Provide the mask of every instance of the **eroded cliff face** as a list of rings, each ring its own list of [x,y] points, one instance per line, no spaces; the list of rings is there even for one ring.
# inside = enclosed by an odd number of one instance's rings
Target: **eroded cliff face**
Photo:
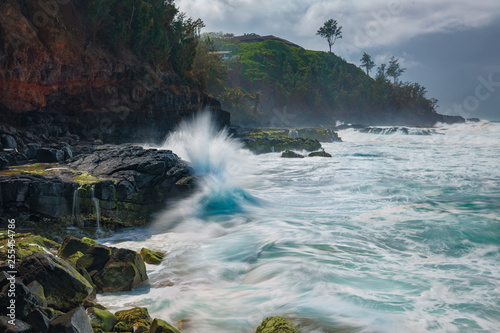
[[[0,100],[1,122],[21,126],[58,126],[61,132],[75,133],[89,140],[98,139],[111,142],[120,142],[134,140],[160,140],[180,121],[201,109],[208,108],[213,110],[220,125],[229,125],[229,113],[221,110],[219,102],[210,98],[199,89],[187,86],[173,70],[160,71],[125,49],[114,49],[94,37],[88,27],[86,11],[86,1],[66,0],[24,0],[18,1],[0,0]]]

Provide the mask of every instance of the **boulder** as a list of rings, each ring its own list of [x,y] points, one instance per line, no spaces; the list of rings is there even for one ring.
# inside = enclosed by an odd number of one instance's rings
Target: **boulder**
[[[93,307],[86,308],[87,315],[89,316],[91,325],[94,330],[99,329],[103,330],[105,332],[111,332],[117,323],[117,319],[115,315],[108,311]]]
[[[324,151],[315,151],[317,152],[313,152],[308,155],[310,157],[332,157],[332,155]]]
[[[8,315],[11,313],[11,309],[7,307],[9,307],[11,303],[11,299],[15,299],[15,312],[16,318],[25,319],[28,314],[32,311],[36,309],[37,306],[42,306],[45,304],[40,304],[38,299],[31,292],[28,287],[18,280],[13,280],[14,283],[10,283],[4,286],[0,294],[0,315]],[[9,292],[10,289],[15,289],[14,298],[10,297]]]
[[[59,149],[51,148],[44,147],[37,150],[36,154],[36,158],[38,162],[43,163],[58,163],[63,162],[65,157],[65,153],[64,151]]]
[[[287,150],[283,152],[281,156],[283,158],[304,158],[304,156],[294,152],[295,151]]]
[[[154,265],[159,265],[164,257],[164,254],[160,252],[154,252],[148,249],[144,248],[142,248],[140,252],[140,254],[144,261],[146,263]]]
[[[35,159],[37,155],[38,150],[40,149],[40,145],[35,143],[30,143],[26,146],[28,147],[27,155],[28,159]]]
[[[47,302],[43,286],[37,281],[33,281],[27,286],[30,291],[35,299],[36,299],[36,303],[40,306],[45,307],[47,306]]]
[[[111,257],[106,264],[103,269],[98,272],[93,276],[93,280],[99,291],[106,292],[110,292],[129,291],[148,279],[144,262],[140,254],[134,251],[126,249],[113,249]]]
[[[93,332],[89,317],[87,315],[84,308],[82,306],[78,306],[67,313],[51,321],[49,331],[51,333],[89,333]]]
[[[15,324],[14,326],[9,323],[11,319],[8,317],[1,315],[0,316],[0,332],[9,333],[25,333],[32,332],[32,327],[27,323],[21,320],[17,319],[15,320]]]
[[[13,149],[17,148],[18,146],[16,140],[11,135],[7,135],[5,134],[1,136],[1,142],[4,148]]]
[[[50,319],[41,309],[37,308],[37,309],[33,310],[25,319],[27,323],[31,325],[34,332],[48,332],[48,331],[50,324]]]
[[[152,320],[146,308],[135,307],[131,309],[119,311],[115,313],[116,318],[118,322],[117,327],[119,323],[120,325],[120,327],[125,328],[128,326],[134,327],[134,333],[137,327],[150,327]],[[121,324],[120,323],[123,323],[126,325]]]
[[[260,326],[257,328],[256,333],[298,333],[298,331],[284,318],[280,316],[276,316],[272,317],[269,317],[263,320]]]
[[[102,245],[98,244],[91,247],[86,251],[82,257],[77,260],[76,265],[76,269],[85,269],[89,272],[96,271],[101,271],[109,260],[111,256],[112,251],[109,247]]]
[[[78,252],[84,253],[93,246],[97,244],[95,240],[85,237],[81,239],[71,236],[66,236],[62,244],[59,249],[59,255],[62,259],[66,259],[70,256]]]
[[[175,328],[171,325],[165,321],[160,319],[154,319],[151,325],[150,332],[151,333],[180,333],[180,331]]]
[[[36,280],[43,286],[48,306],[52,307],[59,310],[66,311],[79,305],[92,293],[93,289],[89,282],[68,263],[63,260],[48,254],[36,253],[27,257],[19,264],[17,269],[18,273],[23,279],[24,283],[30,283]]]

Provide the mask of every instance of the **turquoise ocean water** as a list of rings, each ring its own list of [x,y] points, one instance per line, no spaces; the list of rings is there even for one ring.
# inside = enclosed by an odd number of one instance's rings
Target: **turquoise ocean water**
[[[365,133],[350,129],[339,132],[344,142],[322,144],[334,158],[282,159],[279,153],[255,155],[241,149],[239,143],[211,130],[208,118],[202,117],[192,124],[185,125],[163,145],[190,162],[203,179],[200,189],[192,198],[170,204],[170,208],[159,214],[153,226],[125,231],[105,240],[108,244],[139,250],[143,247],[165,252],[167,256],[160,266],[147,266],[150,283],[129,293],[97,296],[99,301],[111,309],[145,305],[153,316],[175,323],[182,320],[183,332],[252,332],[266,316],[283,315],[292,319],[305,332],[500,332],[500,124],[486,122],[439,126],[430,131],[415,128],[408,131]]]

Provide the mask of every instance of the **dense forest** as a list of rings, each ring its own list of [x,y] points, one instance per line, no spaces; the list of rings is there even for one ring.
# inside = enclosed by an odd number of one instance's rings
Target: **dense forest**
[[[88,5],[88,12],[93,41],[107,43],[117,50],[121,48],[130,49],[134,54],[143,58],[161,70],[171,69],[184,78],[191,71],[196,53],[196,49],[198,42],[198,32],[204,25],[200,19],[194,20],[186,17],[184,13],[180,13],[173,0],[89,0]]]
[[[307,125],[334,124],[337,120],[369,124],[424,124],[427,118],[433,118],[437,101],[426,97],[426,89],[417,83],[391,81],[389,67],[380,66],[376,78],[371,77],[358,67],[345,61],[333,53],[307,50],[278,39],[255,42],[242,42],[230,34],[204,34],[203,41],[217,51],[230,51],[230,57],[220,63],[229,72],[224,87],[220,85],[208,86],[208,92],[221,100],[224,108],[228,109],[236,121],[252,121],[264,124],[271,122],[277,125],[309,124]]]

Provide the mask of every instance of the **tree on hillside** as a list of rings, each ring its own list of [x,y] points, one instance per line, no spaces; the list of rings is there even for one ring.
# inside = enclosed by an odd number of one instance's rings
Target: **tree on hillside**
[[[192,73],[195,79],[200,85],[205,92],[214,96],[220,96],[224,91],[224,83],[227,79],[228,69],[225,65],[220,55],[216,53],[217,49],[213,40],[208,34],[200,35],[196,50],[196,54],[193,63]]]
[[[252,107],[254,114],[256,114],[258,113],[258,109],[261,103],[262,103],[262,99],[263,95],[261,91],[254,91],[250,93],[249,94],[249,99],[254,102],[254,106]]]
[[[389,61],[389,65],[387,69],[387,76],[392,77],[393,79],[393,83],[396,84],[397,80],[402,74],[406,70],[405,68],[401,68],[399,64],[399,59],[392,56],[390,60]]]
[[[373,60],[372,62],[371,56],[365,52],[362,57],[361,60],[361,67],[365,67],[367,75],[369,75],[370,70],[375,66],[375,64]]]
[[[378,81],[386,81],[387,76],[386,71],[386,64],[381,64],[377,69],[377,73],[375,79]]]
[[[316,34],[326,39],[329,45],[329,51],[331,54],[332,50],[331,51],[332,47],[337,39],[341,39],[342,37],[342,31],[341,33],[342,26],[338,26],[337,21],[332,19],[328,19],[324,24],[317,32]]]

